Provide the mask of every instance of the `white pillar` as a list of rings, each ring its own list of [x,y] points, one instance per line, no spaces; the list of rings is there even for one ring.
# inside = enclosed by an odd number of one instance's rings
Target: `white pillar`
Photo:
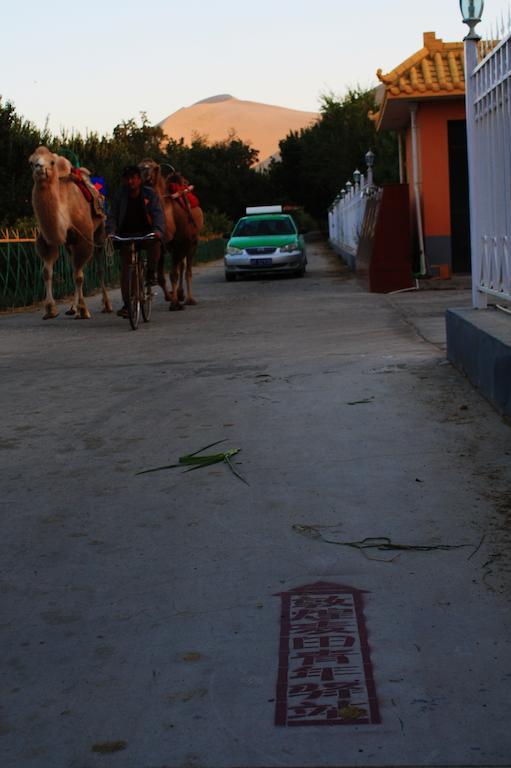
[[[420,274],[426,275],[426,267],[422,212],[422,203],[421,188],[419,176],[418,144],[416,114],[417,116],[417,104],[415,103],[410,106],[411,122],[411,134],[412,156],[413,176],[414,192],[419,250],[419,254]]]
[[[478,62],[478,39],[466,38],[464,43],[465,63],[465,92],[468,168],[471,254],[472,292],[473,308],[485,308],[487,304],[487,295],[478,290],[481,273],[481,266],[482,234],[478,215],[477,184],[477,145],[475,127],[475,105],[476,95],[475,78],[473,74]]]

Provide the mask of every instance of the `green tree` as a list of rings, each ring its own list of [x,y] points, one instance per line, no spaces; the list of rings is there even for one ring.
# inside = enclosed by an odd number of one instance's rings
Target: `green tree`
[[[136,164],[145,157],[150,157],[159,163],[163,160],[164,154],[161,147],[165,137],[161,128],[150,125],[145,113],[141,113],[140,126],[133,117],[114,127],[112,136],[100,136],[94,132],[84,135],[63,133],[51,143],[54,151],[66,154],[73,163],[76,159],[81,166],[87,167],[92,174],[104,177],[109,189],[113,192],[120,184],[123,170],[127,165]]]
[[[292,132],[280,143],[281,161],[273,162],[270,168],[270,176],[275,188],[279,189],[286,202],[302,205],[308,213],[317,218],[325,218],[329,204],[347,181],[352,179],[354,169],[365,170],[365,154],[370,147],[376,155],[374,174],[377,183],[395,181],[397,172],[397,143],[394,135],[387,133],[377,134],[367,112],[376,109],[373,90],[354,89],[350,91],[341,100],[330,94],[323,95],[319,120],[313,125],[298,132]]]
[[[0,224],[7,226],[12,226],[20,219],[30,217],[32,213],[31,202],[31,175],[28,159],[33,150],[48,138],[46,130],[42,133],[36,129],[34,125],[18,116],[12,103],[3,101],[0,96]]]
[[[257,151],[233,134],[222,141],[217,141],[210,144],[205,137],[195,136],[189,148],[185,145],[183,139],[179,141],[170,140],[166,148],[167,162],[189,179],[200,198],[202,207],[207,210],[216,210],[226,215],[232,220],[243,214],[246,206],[261,203],[273,202],[275,195],[268,175],[253,168],[259,155]]]
[[[58,136],[52,136],[47,129],[40,131],[17,115],[13,104],[0,102],[0,223],[11,225],[18,219],[31,215],[30,191],[32,184],[27,159],[36,146],[43,144],[88,168],[94,175],[103,176],[112,195],[120,182],[123,168],[146,157],[175,168],[192,182],[206,212],[211,212],[210,221],[236,220],[248,205],[286,203],[299,206],[316,219],[324,219],[329,205],[356,167],[365,170],[364,155],[370,147],[376,155],[375,176],[377,183],[395,180],[397,168],[397,149],[395,137],[386,132],[377,135],[367,113],[375,108],[373,91],[349,90],[341,100],[330,94],[322,96],[320,119],[313,126],[298,132],[291,132],[280,144],[282,162],[273,162],[267,171],[256,170],[258,151],[232,133],[223,141],[209,142],[204,136],[196,136],[189,147],[182,140],[167,139],[159,127],[150,125],[144,112],[138,121],[132,118],[117,125],[111,135],[101,136],[93,132],[85,135],[63,132]]]

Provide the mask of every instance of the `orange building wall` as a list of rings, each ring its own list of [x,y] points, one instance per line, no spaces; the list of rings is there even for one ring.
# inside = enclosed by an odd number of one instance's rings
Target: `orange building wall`
[[[451,211],[450,206],[449,154],[448,141],[448,120],[465,120],[465,105],[463,99],[439,100],[429,102],[423,101],[418,103],[417,118],[417,133],[420,191],[422,202],[421,211],[426,258],[428,265],[450,262]],[[405,134],[405,144],[406,178],[409,188],[412,248],[417,265],[418,248],[415,190],[413,172],[411,129],[408,124]],[[439,246],[443,255],[438,259],[438,251]]]
[[[449,236],[451,232],[450,191],[449,180],[448,120],[465,120],[465,106],[463,100],[420,102],[417,114],[420,171],[421,177],[424,236]]]

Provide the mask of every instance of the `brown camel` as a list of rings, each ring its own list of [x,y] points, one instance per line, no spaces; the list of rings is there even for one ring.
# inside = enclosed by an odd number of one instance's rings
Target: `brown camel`
[[[171,300],[171,295],[167,287],[164,268],[164,262],[165,250],[171,251],[171,243],[174,238],[176,231],[176,224],[174,218],[174,211],[172,201],[166,195],[165,181],[162,175],[160,167],[154,160],[147,158],[140,161],[139,166],[142,178],[144,184],[152,187],[158,195],[164,211],[166,224],[165,240],[163,244],[161,257],[158,264],[158,271],[157,280],[163,291],[166,302]]]
[[[92,259],[95,249],[98,256],[105,238],[104,215],[95,211],[71,176],[72,166],[66,158],[52,153],[47,147],[39,146],[29,158],[33,174],[32,204],[37,221],[39,232],[36,242],[36,250],[44,264],[43,272],[46,291],[44,320],[58,316],[52,290],[53,267],[59,256],[59,247],[64,246],[72,258],[75,289],[74,301],[67,313],[83,319],[91,318],[83,294],[83,268]],[[112,308],[103,277],[103,257],[101,253],[99,266],[104,312],[111,312]],[[86,176],[86,169],[81,169]]]
[[[146,159],[139,164],[144,182],[157,189],[162,199],[167,220],[172,220],[174,228],[174,235],[167,240],[166,246],[171,255],[171,282],[170,309],[175,310],[183,309],[183,302],[187,305],[193,305],[197,303],[192,293],[192,273],[193,261],[199,240],[199,234],[203,227],[204,220],[201,208],[197,207],[190,210],[181,199],[181,193],[171,194],[167,191],[166,181],[162,175],[160,166],[154,160]],[[184,282],[186,278],[186,297],[184,289]]]

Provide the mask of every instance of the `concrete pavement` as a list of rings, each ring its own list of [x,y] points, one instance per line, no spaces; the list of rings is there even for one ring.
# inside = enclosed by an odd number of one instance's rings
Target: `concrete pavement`
[[[151,323],[133,334],[122,319],[95,313],[91,322],[68,319],[43,322],[39,311],[0,317],[2,403],[2,649],[1,765],[5,768],[200,768],[332,768],[336,766],[511,766],[511,734],[509,728],[511,570],[509,426],[445,360],[444,308],[470,304],[470,291],[432,291],[384,296],[366,294],[323,244],[310,244],[310,273],[302,280],[254,280],[225,284],[220,263],[196,270],[198,306],[172,315],[159,300]],[[177,469],[137,476],[139,470],[169,463],[216,440],[241,449],[236,466],[250,484],[245,485],[222,464],[184,474]],[[383,536],[389,544],[429,549],[375,549]],[[369,550],[353,543],[381,537]]]

